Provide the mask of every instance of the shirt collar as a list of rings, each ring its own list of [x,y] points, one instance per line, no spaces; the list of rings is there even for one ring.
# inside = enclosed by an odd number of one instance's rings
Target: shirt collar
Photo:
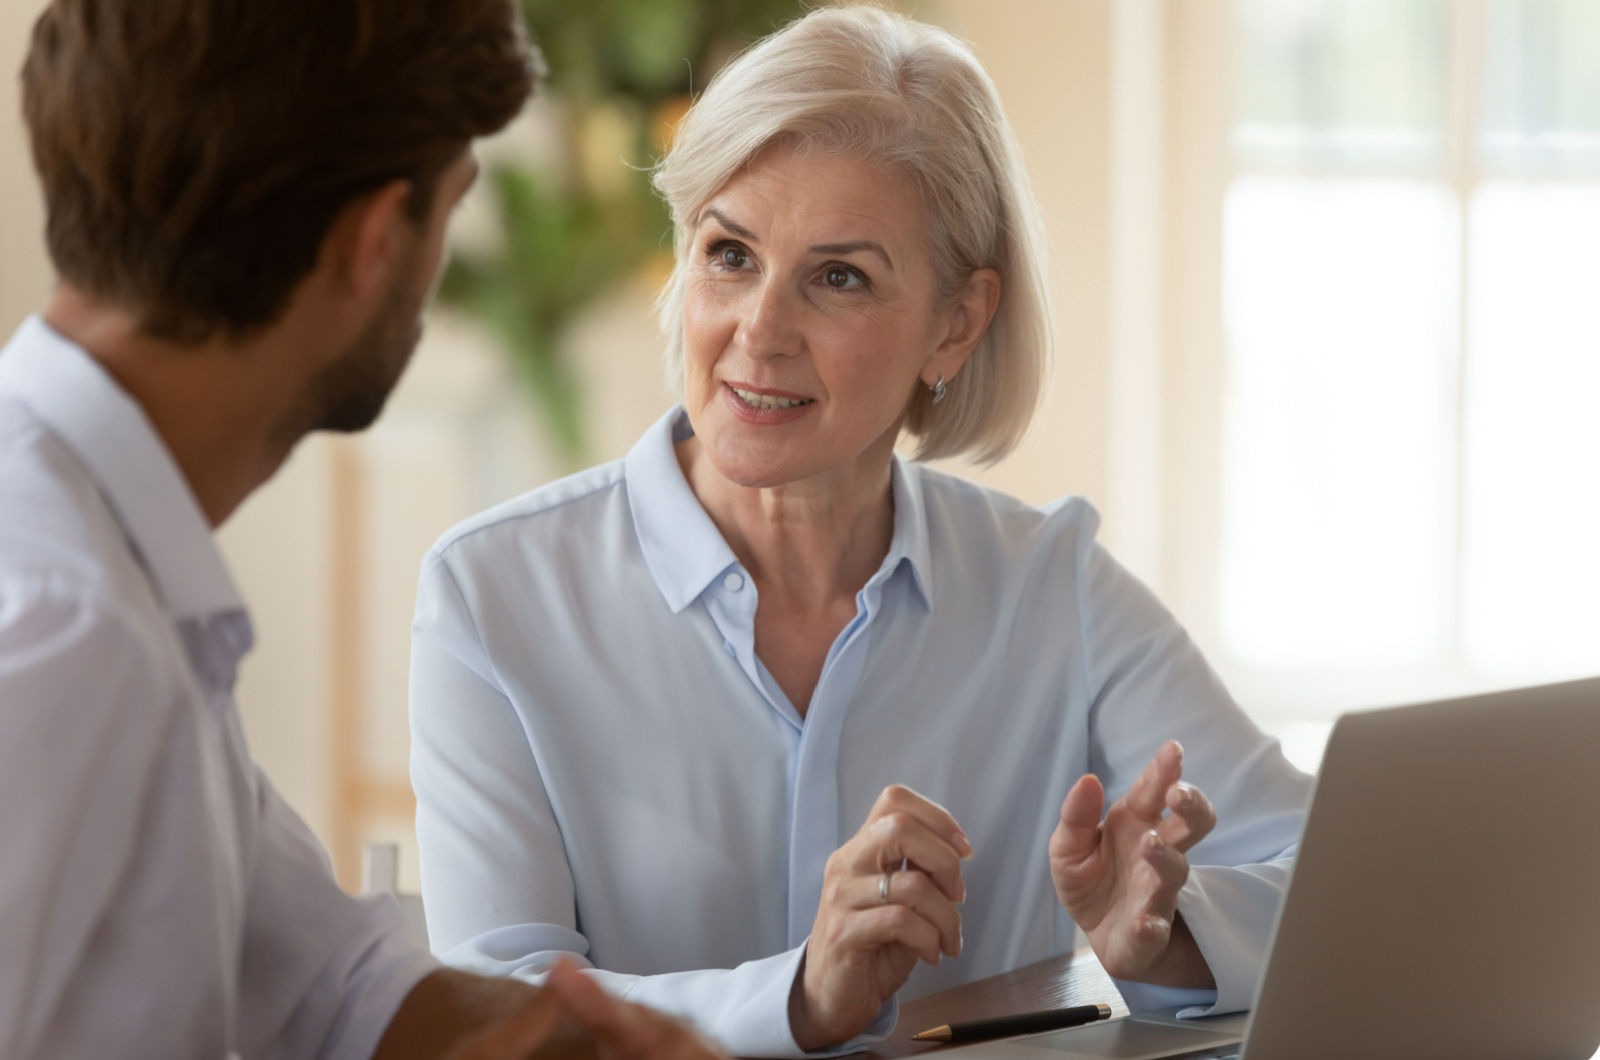
[[[91,474],[175,619],[205,619],[223,612],[244,610],[242,599],[217,548],[208,523],[184,476],[142,409],[86,351],[58,334],[37,316],[28,317],[0,355],[0,392],[18,399],[73,451]]]
[[[922,466],[896,453],[893,458],[892,487],[895,500],[895,528],[885,566],[902,562],[909,566],[914,584],[926,608],[933,610],[933,596],[928,521],[922,485]]]
[[[694,434],[686,413],[678,404],[647,430],[625,458],[625,477],[630,510],[647,567],[671,610],[676,614],[700,597],[712,583],[739,562],[687,482],[675,454],[674,444]],[[892,487],[895,500],[895,524],[890,548],[880,573],[891,574],[903,563],[911,567],[913,582],[927,607],[932,607],[927,520],[919,468],[896,453],[892,470]]]

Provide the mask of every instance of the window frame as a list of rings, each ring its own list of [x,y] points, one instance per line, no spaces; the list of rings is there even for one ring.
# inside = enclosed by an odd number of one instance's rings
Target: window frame
[[[1270,670],[1248,664],[1230,652],[1221,631],[1224,453],[1229,354],[1223,320],[1224,202],[1236,177],[1286,171],[1244,163],[1233,154],[1235,7],[1230,0],[1185,1],[1166,5],[1167,248],[1163,498],[1161,563],[1150,578],[1188,628],[1242,706],[1267,726],[1326,721],[1345,710],[1469,694],[1518,683],[1474,669],[1462,650],[1466,510],[1469,301],[1475,195],[1489,179],[1594,180],[1565,174],[1500,173],[1488,166],[1477,144],[1483,115],[1489,20],[1489,0],[1450,0],[1443,170],[1355,170],[1334,166],[1298,166],[1296,174],[1407,176],[1441,181],[1455,195],[1460,229],[1449,409],[1451,534],[1448,560],[1446,652],[1436,665],[1417,669],[1357,671],[1326,666]]]

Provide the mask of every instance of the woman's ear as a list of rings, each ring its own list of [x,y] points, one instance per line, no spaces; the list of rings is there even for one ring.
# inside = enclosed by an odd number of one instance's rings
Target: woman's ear
[[[997,270],[987,268],[974,271],[959,299],[949,314],[946,334],[924,371],[943,378],[947,381],[954,379],[984,336],[998,307],[1001,294],[1001,281]]]

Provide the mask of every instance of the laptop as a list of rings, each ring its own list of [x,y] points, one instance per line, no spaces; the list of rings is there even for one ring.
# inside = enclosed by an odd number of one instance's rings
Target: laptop
[[[1267,966],[1251,1013],[1180,1022],[1172,1013],[1142,1014],[1068,1030],[960,1048],[960,1060],[1154,1060],[1177,1057],[1282,1060],[1449,1057],[1453,1060],[1589,1060],[1600,1048],[1600,678],[1344,716],[1330,736],[1292,881],[1276,925]]]

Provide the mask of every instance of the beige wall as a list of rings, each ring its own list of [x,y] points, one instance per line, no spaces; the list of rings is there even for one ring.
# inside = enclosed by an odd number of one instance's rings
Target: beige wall
[[[1219,648],[1215,603],[1220,539],[1221,450],[1223,402],[1222,201],[1228,173],[1226,148],[1231,88],[1218,73],[1227,70],[1226,0],[1186,0],[1166,5],[1163,66],[1164,74],[1165,159],[1162,189],[1164,221],[1161,381],[1161,458],[1163,598],[1215,661]]]
[[[8,0],[0,6],[0,334],[9,335],[22,318],[40,306],[48,293],[52,276],[43,245],[43,211],[20,115],[20,91],[15,73],[24,59],[31,25],[44,4],[41,0]]]
[[[1110,101],[1110,52],[1111,12],[1109,0],[947,0],[928,13],[971,42],[995,81],[1025,153],[1046,223],[1052,260],[1057,363],[1036,424],[1018,451],[996,468],[968,475],[1030,501],[1039,502],[1075,492],[1103,504],[1107,494],[1107,388]]]
[[[1159,591],[1173,578],[1173,567],[1191,556],[1173,554],[1167,486],[1169,334],[1163,327],[1171,291],[1167,276],[1171,135],[1167,112],[1176,88],[1166,69],[1170,52],[1167,2],[1154,0],[945,0],[917,11],[968,39],[993,76],[1027,157],[1036,194],[1045,215],[1052,258],[1057,365],[1033,429],[1018,451],[996,468],[956,470],[1034,503],[1078,493],[1095,503],[1103,518],[1101,538],[1137,573]]]

